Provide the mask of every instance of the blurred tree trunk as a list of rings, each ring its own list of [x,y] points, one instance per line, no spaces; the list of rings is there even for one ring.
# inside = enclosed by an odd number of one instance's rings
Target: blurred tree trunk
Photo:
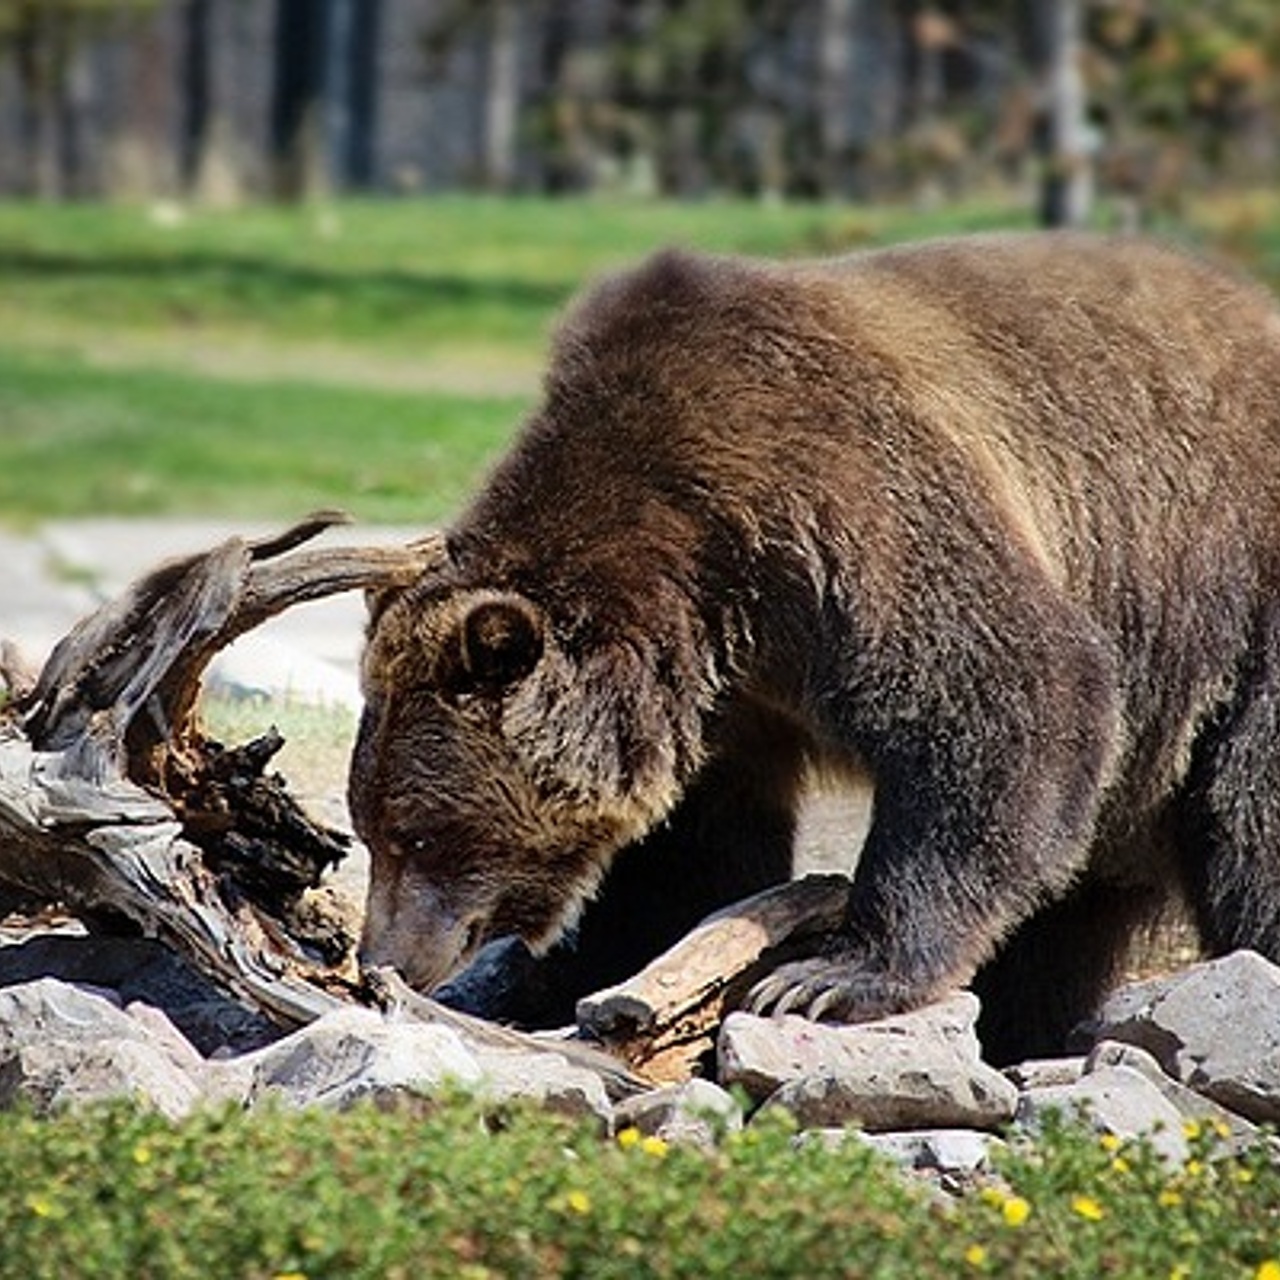
[[[818,108],[821,156],[819,171],[822,196],[830,198],[844,194],[847,187],[850,142],[851,85],[854,57],[854,25],[858,0],[821,0],[818,58]]]
[[[551,5],[541,23],[543,102],[541,114],[543,144],[538,158],[540,187],[551,192],[575,191],[590,187],[595,168],[595,143],[590,126],[593,109],[601,97],[601,76],[604,58],[600,47],[602,36],[567,6]],[[599,20],[603,15],[598,11],[592,16]]]
[[[490,0],[487,29],[483,170],[484,185],[492,191],[510,191],[515,184],[517,161],[517,124],[519,109],[519,58],[520,12],[515,0]]]
[[[331,20],[331,0],[277,0],[274,45],[274,74],[271,119],[271,152],[272,190],[277,199],[294,201],[327,195],[330,185],[325,122],[327,58]]]
[[[25,192],[41,199],[59,199],[64,188],[59,142],[59,122],[63,74],[67,57],[66,29],[56,19],[36,12],[14,35],[14,50],[21,95],[21,132],[24,150]]]
[[[106,146],[102,180],[104,191],[111,198],[135,203],[173,194],[179,182],[177,113],[180,109],[181,28],[176,14],[159,10],[151,16],[140,18],[129,28],[124,45],[124,79],[130,88],[115,129]]]
[[[1083,74],[1082,0],[1033,0],[1031,13],[1036,60],[1043,80],[1045,173],[1041,197],[1041,221],[1050,227],[1079,227],[1087,223],[1092,209],[1093,179],[1086,96]]]
[[[244,12],[237,6],[218,5],[214,0],[188,0],[183,16],[182,40],[180,177],[183,188],[203,207],[236,208],[244,197],[242,158],[231,111],[232,74],[236,49],[234,38]]]
[[[346,14],[344,37],[337,52],[343,68],[342,103],[343,125],[339,148],[339,162],[344,185],[359,190],[368,190],[375,185],[377,177],[377,138],[379,75],[380,69],[379,44],[382,22],[382,0],[345,0]]]
[[[183,21],[183,116],[180,150],[180,173],[185,189],[195,188],[210,139],[212,107],[212,58],[210,25],[212,0],[188,0]]]

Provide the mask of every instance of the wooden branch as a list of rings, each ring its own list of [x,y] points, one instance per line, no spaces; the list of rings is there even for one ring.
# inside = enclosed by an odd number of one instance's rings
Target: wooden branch
[[[346,517],[322,511],[270,538],[232,538],[209,552],[165,562],[81,622],[57,645],[35,681],[5,672],[12,696],[0,711],[0,903],[58,902],[89,922],[118,918],[172,946],[204,972],[286,1024],[308,1020],[356,991],[358,980],[349,935],[322,940],[326,955],[316,956],[299,939],[295,910],[345,849],[345,839],[311,822],[288,794],[283,780],[263,773],[279,742],[277,734],[229,751],[201,736],[195,715],[201,677],[210,659],[234,638],[294,604],[348,589],[405,585],[441,555],[441,542],[431,539],[399,548],[296,549]]]
[[[712,1047],[719,1024],[759,978],[815,937],[833,932],[841,925],[847,907],[850,881],[841,875],[810,876],[763,892],[712,915],[632,978],[578,1002],[578,1025],[646,1077],[663,1082],[684,1080],[697,1073],[700,1061]]]
[[[124,775],[146,785],[166,786],[166,768],[178,764],[196,732],[192,715],[203,671],[214,655],[242,634],[293,605],[351,589],[403,585],[413,580],[443,551],[439,540],[427,540],[397,548],[326,548],[270,563],[348,517],[339,512],[318,512],[276,536],[256,540],[233,537],[211,551],[166,562],[137,581],[120,596],[78,623],[53,651],[32,691],[16,701],[23,727],[32,744],[42,751],[76,752],[76,770],[89,780]]]
[[[110,916],[126,919],[146,936],[159,938],[241,998],[287,1025],[308,1021],[338,1003],[344,984],[343,973],[311,963],[296,947],[285,947],[281,929],[271,929],[244,899],[229,902],[228,886],[204,866],[200,850],[182,837],[182,827],[169,805],[122,778],[92,784],[67,769],[68,756],[37,752],[11,726],[0,730],[0,880],[44,902],[57,902],[91,922]]]

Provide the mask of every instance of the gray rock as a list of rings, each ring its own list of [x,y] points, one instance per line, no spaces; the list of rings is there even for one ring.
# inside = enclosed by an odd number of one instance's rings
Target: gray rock
[[[480,1064],[453,1030],[439,1025],[391,1020],[372,1010],[353,1007],[332,1012],[269,1047],[219,1065],[224,1080],[247,1080],[246,1101],[250,1106],[271,1099],[343,1109],[363,1100],[388,1101],[407,1096],[428,1096],[450,1086],[477,1087],[484,1080]]]
[[[1127,987],[1108,1000],[1091,1031],[1096,1038],[1124,1041],[1147,1050],[1171,1077],[1254,1123],[1280,1122],[1280,968],[1252,952],[1243,951],[1190,968],[1180,973]]]
[[[198,1054],[161,1014],[153,1012],[139,1017],[119,1009],[112,993],[97,992],[45,978],[0,989],[0,1107],[23,1098],[42,1112],[117,1097],[129,1097],[175,1118],[187,1113],[199,1098],[202,1064]]]
[[[481,1074],[474,1091],[481,1097],[495,1101],[522,1099],[537,1103],[545,1109],[573,1117],[596,1117],[603,1128],[607,1128],[612,1118],[612,1107],[603,1081],[594,1071],[571,1063],[562,1055],[549,1052],[522,1052],[518,1050],[485,1049],[477,1051]]]
[[[946,1001],[908,1014],[853,1026],[828,1026],[794,1016],[766,1019],[735,1013],[726,1020],[718,1043],[721,1082],[741,1085],[755,1099],[787,1107],[804,1128],[857,1124],[871,1131],[928,1128],[992,1128],[1012,1118],[1017,1104],[1017,1089],[998,1072],[981,1061],[975,1030],[978,1002],[970,993],[961,993]]]
[[[1101,1133],[1110,1133],[1125,1139],[1146,1138],[1166,1160],[1179,1164],[1188,1157],[1187,1143],[1182,1131],[1183,1119],[1178,1110],[1145,1075],[1129,1066],[1106,1066],[1084,1076],[1076,1083],[1029,1090],[1022,1095],[1018,1105],[1017,1123],[1034,1133],[1041,1129],[1047,1112],[1056,1112],[1069,1119],[1079,1118]]]
[[[26,1044],[10,1052],[0,1064],[0,1106],[7,1107],[22,1099],[42,1114],[115,1099],[126,1099],[176,1120],[184,1117],[204,1099],[201,1077],[178,1066],[166,1046],[139,1040],[115,1038],[102,1040],[52,1040]]]
[[[150,1034],[141,1023],[124,1012],[113,995],[64,983],[52,978],[39,979],[0,989],[0,1057],[31,1044],[49,1041],[95,1043],[110,1039],[148,1040]]]
[[[1187,1121],[1197,1121],[1215,1126],[1224,1138],[1224,1149],[1229,1152],[1240,1151],[1261,1139],[1260,1129],[1246,1120],[1170,1077],[1151,1054],[1136,1046],[1113,1041],[1103,1041],[1096,1045],[1086,1060],[1086,1074],[1092,1074],[1110,1067],[1127,1067],[1137,1071],[1150,1081]]]
[[[1043,1088],[1076,1083],[1084,1073],[1087,1059],[1083,1055],[1062,1058],[1028,1060],[1004,1069],[1005,1076],[1020,1090]]]
[[[643,1134],[660,1137],[667,1141],[707,1147],[713,1146],[724,1133],[740,1130],[743,1123],[742,1111],[737,1101],[725,1090],[706,1080],[693,1079],[685,1083],[668,1086],[637,1095],[618,1104],[614,1113],[615,1128],[619,1131],[632,1126]]]
[[[114,989],[122,1003],[140,1002],[164,1010],[187,1039],[205,1056],[226,1049],[238,1052],[258,1048],[278,1038],[280,1032],[265,1016],[242,1006],[163,945],[147,939],[47,933],[33,936],[19,944],[0,946],[0,988],[7,988],[47,977],[78,985]]]
[[[991,1134],[967,1129],[942,1129],[903,1133],[859,1134],[860,1139],[904,1167],[914,1171],[933,1172],[971,1177],[990,1168],[992,1152],[1003,1146],[1002,1140]]]

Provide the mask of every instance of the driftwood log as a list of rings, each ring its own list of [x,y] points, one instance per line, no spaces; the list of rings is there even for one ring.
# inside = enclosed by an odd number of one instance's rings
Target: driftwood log
[[[837,923],[848,893],[841,877],[814,878],[758,896],[713,917],[630,981],[582,1002],[581,1031],[617,1057],[607,1057],[586,1044],[528,1036],[455,1011],[409,990],[393,973],[360,974],[347,918],[325,908],[321,878],[345,854],[347,837],[313,823],[267,766],[282,740],[273,732],[247,744],[226,748],[203,735],[197,713],[201,679],[209,661],[235,638],[295,604],[339,592],[409,582],[436,548],[431,538],[399,548],[305,547],[314,537],[346,517],[323,511],[269,539],[232,538],[210,551],[163,563],[72,629],[35,674],[8,645],[0,650],[0,915],[57,904],[95,929],[126,930],[159,939],[240,999],[287,1027],[304,1023],[345,1002],[359,1001],[452,1026],[468,1038],[496,1047],[551,1050],[593,1067],[617,1095],[638,1087],[639,1079],[674,1080],[694,1075],[722,1017],[766,965],[785,957],[790,946]]]
[[[345,516],[322,511],[271,539],[232,538],[208,552],[163,563],[71,629],[34,679],[6,649],[1,671],[10,692],[0,715],[0,910],[57,903],[93,927],[128,927],[169,944],[233,993],[288,1025],[309,1020],[354,992],[359,978],[338,921],[327,935],[299,905],[345,851],[345,837],[312,823],[266,766],[281,740],[274,734],[231,750],[203,736],[196,712],[202,674],[213,656],[238,636],[293,605],[341,591],[412,580],[426,547],[298,549]]]
[[[795,957],[815,938],[837,931],[846,910],[851,882],[846,876],[812,875],[765,891],[708,917],[675,945],[627,981],[580,1001],[577,1012],[579,1026],[647,1078],[662,1083],[683,1081],[700,1072],[712,1049],[720,1023],[746,996],[751,986],[775,965]]]

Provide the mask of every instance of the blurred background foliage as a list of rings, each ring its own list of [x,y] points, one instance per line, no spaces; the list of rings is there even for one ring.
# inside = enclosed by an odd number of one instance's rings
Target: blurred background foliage
[[[1101,193],[1132,205],[1135,217],[1209,184],[1273,182],[1279,161],[1280,9],[1272,0],[609,0],[0,0],[0,190],[47,196],[178,197],[222,204],[265,193],[289,199],[320,192],[476,189],[536,193],[613,191],[683,197],[723,194],[826,198],[940,198],[1035,179],[1056,162],[1055,110],[1073,112],[1069,162],[1094,171]]]
[[[554,314],[588,277],[666,243],[779,256],[833,252],[932,234],[1054,222],[1153,228],[1223,252],[1275,285],[1280,274],[1280,5],[1270,0],[241,0],[0,0],[0,522],[26,526],[54,515],[191,513],[275,519],[334,502],[367,519],[426,523],[454,512],[534,399]]]

